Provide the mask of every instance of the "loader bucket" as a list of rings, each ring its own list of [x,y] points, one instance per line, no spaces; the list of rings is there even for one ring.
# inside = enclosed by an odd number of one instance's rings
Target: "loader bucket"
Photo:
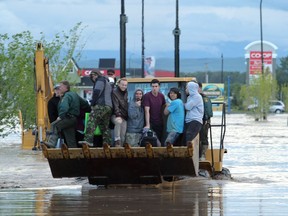
[[[45,145],[42,145],[42,150],[44,155],[48,160],[51,171],[54,178],[73,177],[88,177],[90,184],[100,185],[119,184],[158,184],[162,182],[163,177],[182,176],[197,176],[198,174],[199,164],[197,156],[198,152],[194,148],[198,149],[196,142],[192,142],[192,144],[188,146],[184,146],[174,147],[170,145],[166,147],[152,147],[150,144],[145,147],[131,147],[127,144],[123,147],[114,147],[110,148],[108,145],[104,145],[103,148],[90,148],[85,144],[80,148],[69,148],[64,144],[61,149],[47,149]]]

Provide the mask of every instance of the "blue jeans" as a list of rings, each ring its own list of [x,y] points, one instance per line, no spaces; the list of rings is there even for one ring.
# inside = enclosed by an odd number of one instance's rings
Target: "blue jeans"
[[[169,132],[165,141],[164,146],[168,146],[167,145],[168,142],[172,144],[174,144],[178,137],[179,137],[180,133],[176,132]]]

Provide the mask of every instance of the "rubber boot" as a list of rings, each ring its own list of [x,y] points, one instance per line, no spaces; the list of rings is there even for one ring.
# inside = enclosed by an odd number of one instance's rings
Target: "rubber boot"
[[[202,145],[202,150],[201,155],[199,160],[202,161],[204,161],[206,158],[206,150],[208,149],[208,145]]]
[[[44,143],[46,145],[50,148],[55,148],[56,147],[59,136],[55,134],[51,134],[48,138],[48,141]]]

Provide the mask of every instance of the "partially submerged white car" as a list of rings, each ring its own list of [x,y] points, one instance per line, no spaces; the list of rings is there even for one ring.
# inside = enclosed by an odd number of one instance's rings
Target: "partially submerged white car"
[[[281,113],[285,112],[285,105],[282,101],[276,100],[270,100],[269,103],[269,112],[274,113]],[[247,107],[248,110],[253,110],[257,108],[258,106],[258,104],[252,104]]]
[[[281,101],[276,100],[273,100],[269,101],[269,106],[270,104],[269,111],[269,112],[276,113],[281,113],[285,112],[285,104]]]

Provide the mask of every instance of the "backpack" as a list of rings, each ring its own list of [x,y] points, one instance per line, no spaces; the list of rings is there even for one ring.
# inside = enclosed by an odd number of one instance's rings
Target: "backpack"
[[[204,95],[202,95],[203,102],[204,106],[204,113],[203,120],[206,121],[212,117],[213,117],[213,113],[212,104],[210,98]]]
[[[157,147],[158,145],[158,139],[155,132],[153,132],[150,128],[149,130],[145,129],[143,129],[142,137],[141,138],[139,144],[140,142],[140,147],[145,147],[147,143],[150,143],[153,147]]]

